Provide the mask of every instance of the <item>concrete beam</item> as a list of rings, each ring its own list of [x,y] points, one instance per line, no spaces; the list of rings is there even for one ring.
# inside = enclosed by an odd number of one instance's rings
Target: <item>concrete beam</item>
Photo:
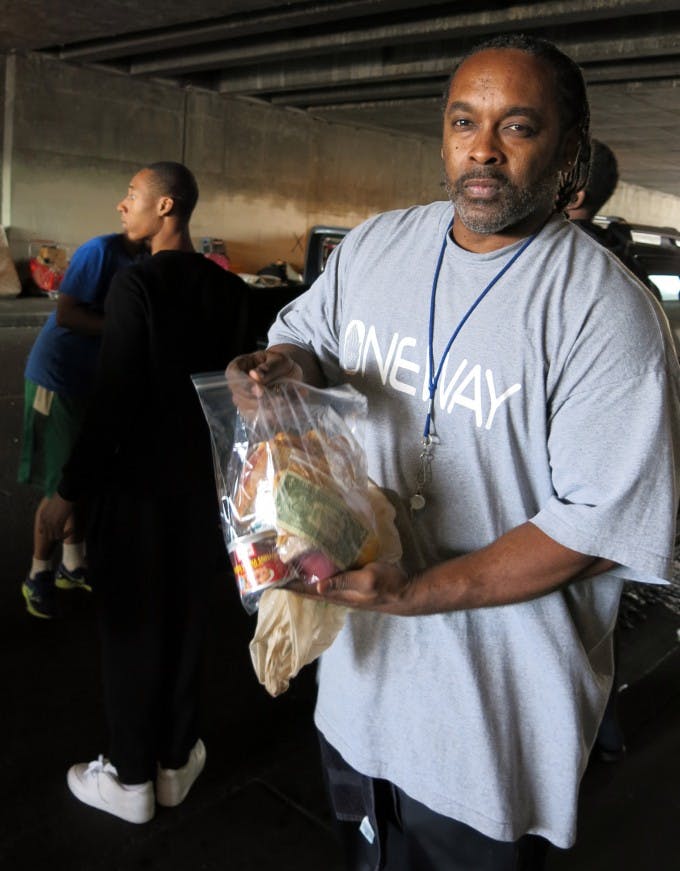
[[[260,35],[348,19],[388,13],[419,6],[411,0],[334,0],[309,5],[305,4],[300,8],[285,8],[273,11],[234,15],[223,19],[186,27],[165,28],[140,34],[88,41],[61,49],[57,54],[61,60],[88,62],[97,62],[192,46]],[[450,0],[430,0],[431,4],[444,4]]]
[[[561,0],[557,2],[520,4],[506,8],[436,16],[425,19],[387,24],[293,37],[289,35],[269,40],[261,40],[192,52],[173,52],[169,56],[131,62],[129,70],[132,75],[177,74],[278,60],[325,54],[330,51],[355,51],[362,48],[393,46],[426,42],[465,35],[466,40],[487,34],[523,30],[534,30],[544,27],[558,28],[567,25],[613,18],[619,20],[625,17],[677,10],[677,0]]]
[[[445,75],[433,80],[428,79],[420,81],[376,83],[372,85],[361,85],[350,88],[313,89],[273,95],[268,102],[275,105],[284,105],[294,107],[309,107],[334,106],[350,103],[366,103],[366,101],[381,101],[398,100],[405,102],[414,97],[431,97],[433,93],[440,93],[448,79]]]
[[[404,103],[413,98],[439,96],[448,78],[448,74],[427,78],[410,81],[392,80],[341,87],[314,88],[271,94],[267,102],[276,105],[317,109],[321,107],[336,108],[344,104],[355,105],[379,101],[400,100]],[[620,83],[665,79],[673,80],[680,79],[680,64],[675,60],[668,61],[626,62],[585,67],[583,71],[587,84],[591,86],[615,82]]]
[[[387,55],[381,52],[332,53],[312,64],[303,62],[268,64],[221,73],[217,87],[221,93],[233,95],[268,94],[326,87],[337,87],[427,77],[431,78],[447,76],[462,56],[460,45],[450,49],[446,44],[439,43],[430,47],[426,52],[409,47],[396,48]],[[607,62],[638,61],[641,56],[651,58],[677,54],[680,46],[680,32],[666,31],[633,37],[585,41],[576,38],[561,40],[559,46],[580,65]],[[674,78],[678,74],[677,63],[674,70],[669,66],[670,75]]]
[[[627,62],[584,67],[584,74],[588,84],[594,86],[605,83],[618,82],[631,82],[652,79],[658,80],[663,79],[676,80],[680,79],[680,63],[677,59],[669,60]]]

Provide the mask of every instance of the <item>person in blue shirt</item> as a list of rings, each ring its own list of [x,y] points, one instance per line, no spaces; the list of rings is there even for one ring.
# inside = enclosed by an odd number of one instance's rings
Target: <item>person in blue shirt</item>
[[[56,306],[40,332],[29,354],[25,370],[25,396],[23,438],[18,480],[36,486],[43,493],[34,518],[32,565],[21,589],[28,612],[36,617],[51,618],[55,615],[55,588],[88,590],[81,518],[76,516],[74,530],[63,543],[61,560],[56,570],[52,562],[56,543],[45,535],[39,522],[43,508],[55,492],[63,466],[71,451],[80,428],[93,380],[104,322],[104,301],[114,274],[120,269],[132,263],[139,249],[121,233],[94,237],[75,251],[61,285]]]

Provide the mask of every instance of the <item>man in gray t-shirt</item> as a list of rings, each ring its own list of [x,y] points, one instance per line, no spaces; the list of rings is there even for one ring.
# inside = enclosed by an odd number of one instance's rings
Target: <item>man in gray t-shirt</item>
[[[398,567],[377,563],[318,582],[311,593],[353,609],[342,632],[321,660],[316,715],[333,804],[347,842],[352,868],[540,870],[547,840],[564,848],[574,841],[578,788],[612,682],[612,638],[623,578],[660,583],[670,578],[680,462],[679,372],[667,324],[655,300],[610,253],[570,225],[561,213],[585,178],[589,156],[588,107],[580,70],[551,44],[525,37],[503,37],[481,46],[464,59],[451,78],[445,112],[442,153],[451,203],[437,203],[377,216],[351,232],[333,254],[317,284],[283,311],[271,332],[269,350],[236,359],[228,370],[235,391],[255,392],[283,377],[319,385],[350,382],[368,398],[366,448],[369,473],[398,507],[405,560]]]

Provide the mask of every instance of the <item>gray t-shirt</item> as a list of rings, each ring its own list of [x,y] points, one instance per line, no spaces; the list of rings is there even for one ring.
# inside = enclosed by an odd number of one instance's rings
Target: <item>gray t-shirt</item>
[[[393,781],[413,798],[494,838],[508,841],[533,832],[564,848],[574,841],[578,788],[612,681],[612,638],[623,577],[651,581],[670,578],[680,455],[679,373],[666,320],[658,304],[615,257],[560,216],[555,216],[470,315],[448,353],[435,398],[436,444],[426,507],[410,519],[406,505],[415,488],[421,437],[428,405],[428,326],[433,272],[452,213],[448,202],[378,215],[351,232],[334,252],[315,286],[283,311],[270,333],[270,343],[292,342],[316,353],[331,383],[350,382],[368,398],[369,416],[365,431],[369,475],[400,503],[406,568],[411,571],[480,548],[527,519],[567,548],[618,562],[623,568],[525,603],[419,617],[352,612],[339,638],[321,659],[316,723],[326,738],[360,773]],[[460,249],[448,236],[437,289],[433,348],[436,368],[451,334],[478,295],[521,244],[480,256]]]

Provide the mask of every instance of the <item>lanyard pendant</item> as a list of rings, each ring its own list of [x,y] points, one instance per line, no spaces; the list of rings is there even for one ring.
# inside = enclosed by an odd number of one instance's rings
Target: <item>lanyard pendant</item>
[[[421,510],[425,507],[426,503],[424,492],[427,486],[432,480],[432,472],[433,448],[436,441],[436,436],[427,435],[422,438],[422,447],[419,459],[419,467],[416,479],[416,492],[411,496],[410,503],[411,512],[416,512]]]

